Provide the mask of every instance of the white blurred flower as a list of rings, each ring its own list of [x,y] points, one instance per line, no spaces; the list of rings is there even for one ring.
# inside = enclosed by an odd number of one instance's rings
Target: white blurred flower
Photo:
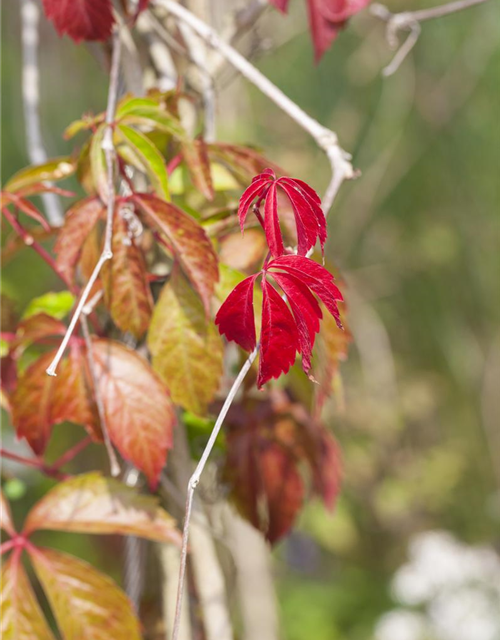
[[[424,640],[426,637],[426,630],[427,626],[425,617],[416,613],[402,609],[398,609],[389,612],[383,615],[379,620],[376,626],[375,633],[376,640]]]

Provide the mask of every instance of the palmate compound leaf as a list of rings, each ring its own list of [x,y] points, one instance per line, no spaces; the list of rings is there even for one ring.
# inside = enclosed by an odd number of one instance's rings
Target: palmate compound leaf
[[[83,40],[92,41],[106,40],[110,36],[114,22],[112,0],[43,0],[44,9],[47,17],[53,21],[59,35],[67,34],[77,43]]]
[[[360,11],[368,4],[370,0],[307,0],[308,15],[310,30],[314,48],[316,62],[318,62],[337,36],[340,30],[344,27],[347,20]],[[281,11],[286,13],[289,5],[289,0],[268,0]]]
[[[101,275],[104,287],[104,298],[114,323],[122,332],[130,332],[136,339],[140,339],[148,328],[153,306],[153,300],[147,276],[146,264],[141,249],[137,246],[134,237],[129,233],[127,221],[121,215],[126,207],[119,207],[114,219],[112,246],[113,257],[110,262],[104,265]]]
[[[43,454],[47,445],[54,425],[66,421],[83,425],[95,440],[101,440],[101,434],[95,404],[89,392],[89,381],[84,354],[78,349],[72,348],[60,364],[57,377],[47,375],[46,370],[55,355],[54,351],[48,352],[33,362],[19,378],[16,388],[11,398],[12,414],[12,421],[18,437],[25,437],[29,445],[37,455]]]
[[[4,640],[55,640],[53,635],[46,621],[20,560],[19,555],[12,554],[9,559],[3,561],[1,579],[0,602],[0,637]]]
[[[303,256],[286,255],[269,262],[262,272],[263,304],[260,343],[259,373],[257,383],[259,388],[272,378],[278,378],[282,373],[286,373],[294,362],[296,352],[302,353],[302,365],[305,372],[310,375],[312,350],[322,313],[313,293],[321,300],[337,322],[337,326],[341,328],[339,312],[337,302],[343,300],[341,293],[334,283],[334,278],[327,270],[317,263]],[[215,320],[221,334],[226,335],[227,339],[234,341],[247,351],[251,351],[256,345],[255,326],[253,304],[253,286],[259,273],[238,284],[219,310]],[[269,276],[273,277],[286,296],[291,310],[271,283],[266,280]]]
[[[173,443],[173,429],[176,421],[174,409],[166,387],[146,360],[136,352],[117,342],[105,339],[95,339],[92,344],[93,354],[97,375],[99,392],[103,403],[107,427],[111,440],[125,459],[130,461],[147,476],[151,487],[156,487],[161,472],[166,462],[167,450],[171,448]]]
[[[255,177],[250,185],[244,192],[240,200],[238,212],[241,228],[243,232],[248,213],[252,204],[260,210],[260,203],[264,201],[264,213],[263,224],[269,248],[273,257],[279,257],[285,253],[278,215],[278,188],[285,193],[291,204],[294,214],[297,231],[298,246],[297,250],[299,255],[306,255],[319,238],[322,251],[323,250],[327,235],[326,222],[321,206],[321,200],[314,190],[301,180],[285,177],[276,178],[274,171],[267,168],[263,173]]]
[[[59,628],[65,640],[108,640],[140,640],[141,636],[138,621],[133,611],[131,603],[123,591],[107,576],[98,571],[88,563],[67,554],[52,549],[29,547],[29,554],[39,580],[47,596]]]
[[[25,522],[24,533],[28,534],[41,529],[55,530],[81,533],[133,535],[152,540],[180,545],[181,537],[171,516],[159,506],[156,497],[141,494],[117,480],[104,477],[98,471],[73,477],[60,483],[50,491],[31,509]]]
[[[154,196],[143,194],[136,194],[133,199],[145,216],[147,222],[165,236],[171,246],[175,256],[192,285],[199,294],[203,303],[206,315],[209,315],[211,298],[218,279],[218,265],[217,256],[211,243],[204,229],[193,218],[171,203],[165,202]]]
[[[170,280],[165,284],[155,308],[148,335],[148,344],[152,357],[152,365],[168,386],[173,402],[198,415],[204,415],[208,407],[219,387],[223,368],[223,343],[212,321],[206,317],[200,298],[179,269],[175,267]]]

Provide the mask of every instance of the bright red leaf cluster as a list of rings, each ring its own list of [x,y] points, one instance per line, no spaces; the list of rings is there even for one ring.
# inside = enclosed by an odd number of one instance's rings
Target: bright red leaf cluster
[[[319,237],[322,249],[327,236],[326,223],[319,196],[303,181],[286,177],[277,179],[273,171],[269,168],[256,177],[242,195],[239,206],[239,218],[242,231],[251,205],[255,200],[254,211],[265,232],[271,254],[275,258],[266,263],[260,272],[249,277],[236,286],[218,312],[216,320],[220,333],[250,352],[256,347],[256,337],[253,298],[255,280],[262,274],[261,283],[263,298],[259,369],[257,384],[260,389],[269,380],[287,372],[295,361],[296,353],[302,354],[302,368],[311,377],[311,358],[316,334],[319,330],[322,312],[315,296],[319,298],[335,319],[338,327],[342,328],[337,301],[343,301],[342,293],[334,283],[334,277],[323,267],[306,256]],[[297,227],[298,254],[285,255],[278,216],[277,191],[279,185],[291,202]],[[271,277],[283,292],[282,297],[268,278]],[[264,218],[260,215],[259,205],[264,200]]]
[[[369,4],[369,0],[307,0],[308,15],[310,28],[315,54],[315,59],[317,63],[337,36],[339,32],[345,25],[348,19],[360,11]],[[288,11],[289,0],[268,0],[281,11],[285,13]]]

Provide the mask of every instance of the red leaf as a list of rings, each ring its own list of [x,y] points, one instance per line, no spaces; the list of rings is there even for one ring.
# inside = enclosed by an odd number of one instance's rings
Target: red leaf
[[[20,322],[17,327],[15,339],[12,343],[12,348],[17,350],[19,346],[25,346],[42,339],[53,336],[63,336],[66,331],[66,326],[59,320],[43,312],[28,317]]]
[[[166,388],[152,369],[147,361],[135,352],[116,342],[109,340],[100,339],[93,342],[93,351],[99,385],[99,391],[102,397],[108,430],[112,441],[125,459],[129,460],[146,475],[152,487],[157,485],[160,473],[165,464],[167,451],[172,445],[175,413]]]
[[[183,270],[202,299],[206,314],[209,315],[211,297],[219,277],[218,270],[217,256],[210,240],[207,236],[205,230],[196,221],[183,211],[171,203],[165,202],[154,196],[145,194],[135,194],[134,200],[153,224],[165,235],[172,246],[175,256],[178,260]]]
[[[250,352],[255,348],[256,342],[253,296],[253,289],[257,275],[254,275],[247,278],[237,285],[218,312],[215,321],[219,328],[221,335],[225,335],[228,340],[234,341],[244,349]]]
[[[263,299],[262,328],[260,341],[261,347],[257,385],[259,389],[272,378],[277,378],[283,373],[287,373],[295,360],[295,355],[298,348],[298,334],[295,322],[289,308],[272,285],[262,278]]]
[[[12,405],[12,418],[18,437],[25,437],[34,452],[39,456],[44,452],[51,434],[53,425],[66,421],[83,425],[95,439],[100,439],[100,431],[93,402],[89,393],[84,361],[79,351],[71,350],[67,358],[62,361],[57,378],[47,375],[46,370],[54,356],[54,352],[46,353],[28,367],[19,379],[17,387],[11,399]]]
[[[252,203],[257,199],[257,208],[263,199],[265,203],[264,227],[271,254],[275,257],[283,256],[284,250],[278,215],[277,190],[278,186],[283,190],[290,201],[293,209],[297,228],[298,250],[299,255],[306,255],[319,238],[322,251],[327,237],[326,221],[321,206],[321,202],[317,193],[302,181],[287,177],[276,178],[273,170],[267,168],[263,173],[255,177],[240,199],[239,212],[240,225],[243,230],[247,214]],[[258,219],[262,223],[259,214]]]
[[[45,219],[40,211],[29,201],[15,194],[4,191],[1,194],[1,205],[2,207],[6,205],[5,201],[10,204],[12,204],[28,216],[40,224],[45,231],[50,231],[51,227]]]
[[[96,197],[89,197],[78,202],[67,211],[64,224],[59,233],[59,236],[54,246],[54,251],[56,255],[56,263],[61,272],[67,277],[70,282],[74,280],[74,275],[75,269],[80,257],[86,240],[99,218],[105,211],[102,202]]]
[[[8,533],[10,537],[14,537],[16,533],[9,504],[4,495],[0,489],[0,529],[2,529]]]
[[[302,355],[302,362],[304,371],[308,374],[311,368],[311,359],[315,338],[315,334],[319,332],[320,324],[322,313],[318,303],[307,287],[298,279],[292,275],[280,273],[273,273],[274,278],[286,295],[294,316],[298,330],[298,336],[300,351]]]
[[[337,301],[343,301],[343,297],[340,291],[333,282],[334,278],[326,269],[314,261],[302,256],[288,255],[276,259],[268,264],[268,269],[281,269],[295,276],[313,291],[323,302],[335,319],[340,329],[342,327]]]
[[[44,9],[47,17],[53,21],[59,35],[68,34],[76,43],[85,40],[105,40],[110,36],[114,22],[113,11],[111,0],[43,0]]]

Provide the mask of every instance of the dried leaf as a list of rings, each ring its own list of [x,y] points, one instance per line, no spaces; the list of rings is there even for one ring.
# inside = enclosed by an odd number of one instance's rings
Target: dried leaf
[[[209,200],[214,199],[214,192],[206,143],[202,140],[191,140],[185,139],[181,144],[182,154],[192,180],[195,187]]]
[[[40,529],[58,530],[83,533],[133,535],[161,542],[180,544],[181,537],[175,526],[175,522],[171,516],[159,506],[156,497],[141,494],[117,480],[103,477],[98,471],[74,477],[58,484],[50,491],[32,508],[27,517],[24,530],[25,535]]]
[[[157,485],[160,473],[166,462],[167,450],[172,447],[173,429],[176,420],[174,410],[167,389],[146,360],[134,351],[114,341],[100,339],[93,341],[93,354],[99,382],[99,392],[103,402],[107,426],[111,439],[124,458],[130,461],[146,475],[152,487]]]
[[[108,576],[104,575],[86,562],[55,550],[30,547],[29,554],[40,582],[48,598],[59,628],[66,640],[103,640],[109,638],[115,640],[140,640],[141,636],[138,621],[133,611],[131,603],[125,594]]]
[[[171,280],[165,285],[155,308],[148,335],[148,343],[152,356],[153,366],[168,386],[174,402],[198,415],[204,415],[220,384],[223,365],[223,347],[222,342],[212,321],[207,320],[200,300],[180,271],[175,269]]]

